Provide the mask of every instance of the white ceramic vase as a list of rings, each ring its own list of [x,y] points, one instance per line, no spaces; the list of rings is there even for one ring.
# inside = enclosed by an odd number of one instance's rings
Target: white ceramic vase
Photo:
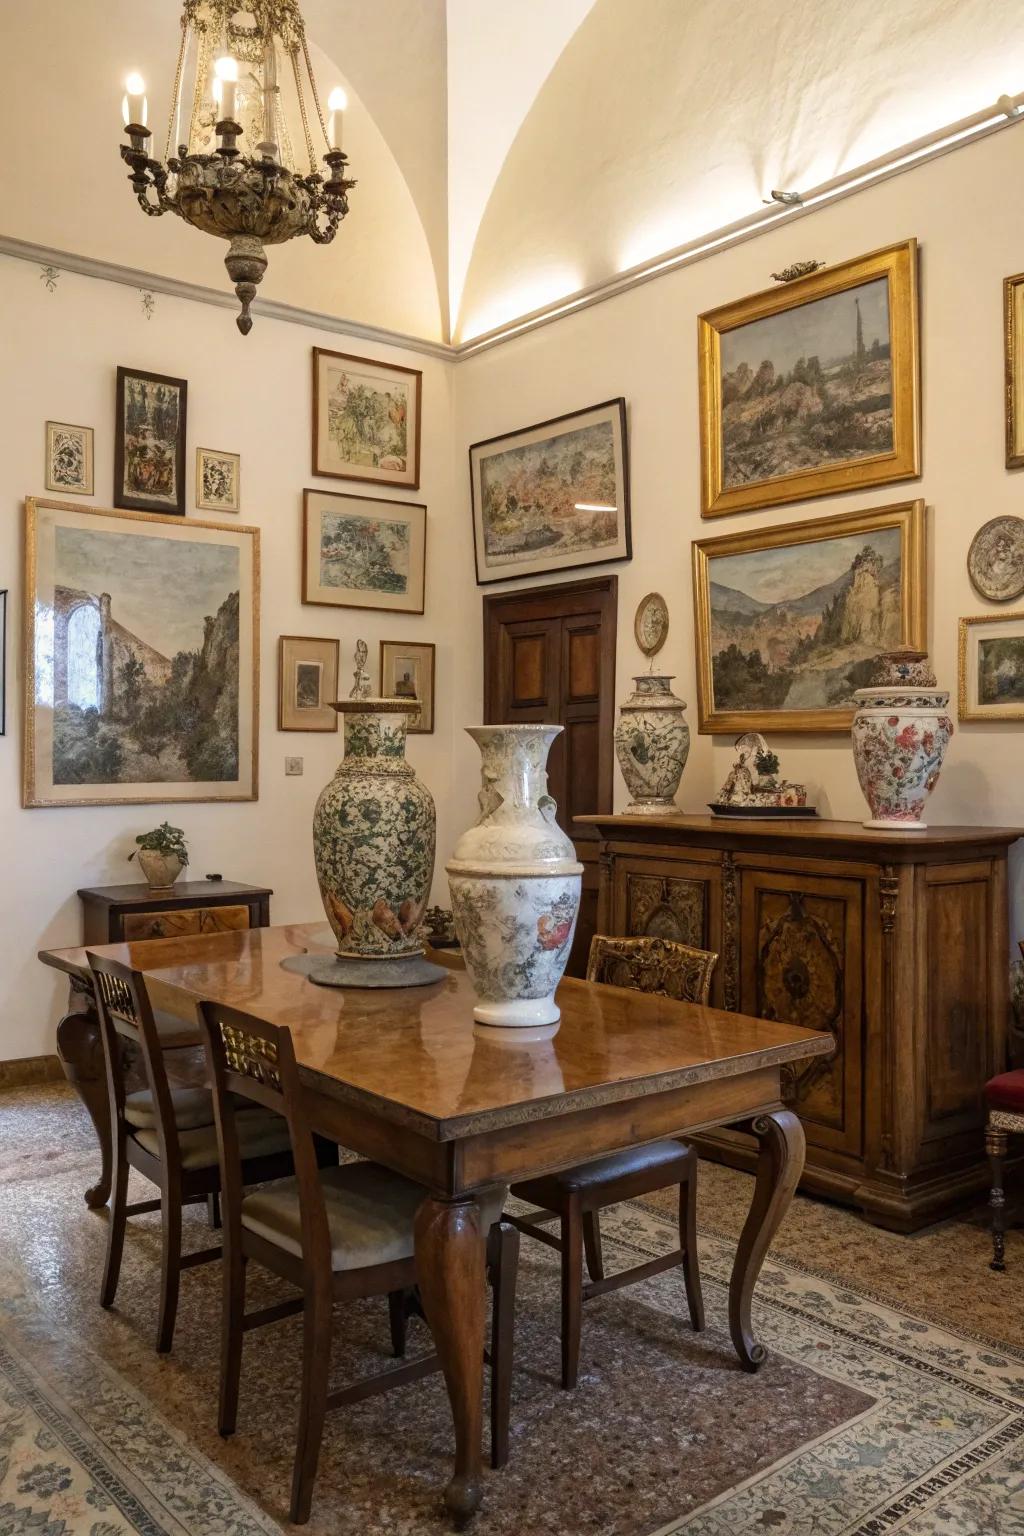
[[[938,780],[945,753],[955,728],[948,713],[949,692],[936,687],[936,679],[925,654],[908,648],[889,653],[879,658],[878,685],[857,690],[854,695],[858,706],[852,726],[853,747],[859,782],[872,813],[863,824],[870,829],[925,830],[923,811],[926,799]]]
[[[679,810],[675,798],[689,752],[690,734],[684,713],[687,706],[672,693],[670,675],[644,674],[635,677],[635,690],[621,706],[614,738],[618,762],[632,799],[625,809],[627,815],[675,815]]]
[[[563,727],[543,723],[469,728],[483,755],[479,821],[460,836],[447,867],[456,930],[478,999],[473,1016],[481,1024],[533,1028],[556,1023],[561,1015],[553,997],[568,960],[579,910],[582,868],[570,838],[556,825],[556,804],[547,792],[547,759],[550,746]]]

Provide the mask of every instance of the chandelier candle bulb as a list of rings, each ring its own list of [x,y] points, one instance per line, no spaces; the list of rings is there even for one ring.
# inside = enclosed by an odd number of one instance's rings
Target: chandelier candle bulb
[[[222,121],[234,122],[236,118],[236,104],[238,73],[238,62],[231,56],[219,58],[215,66],[216,74],[215,94],[218,100],[219,116]]]
[[[148,105],[144,80],[137,72],[133,72],[125,79],[126,93],[123,99],[122,108],[125,127],[133,126],[144,127],[148,126]]]
[[[330,94],[328,101],[329,116],[328,121],[328,142],[331,150],[342,150],[342,137],[344,112],[348,104],[347,95],[341,87],[335,87]]]

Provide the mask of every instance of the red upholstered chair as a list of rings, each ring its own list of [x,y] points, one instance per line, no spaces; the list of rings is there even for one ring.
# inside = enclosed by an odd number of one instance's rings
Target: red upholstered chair
[[[1003,1166],[1009,1133],[1024,1135],[1024,1068],[1001,1074],[991,1079],[985,1086],[985,1096],[988,1113],[986,1128],[986,1151],[990,1162],[992,1182],[989,1204],[991,1213],[993,1256],[990,1267],[998,1272],[1004,1270],[1005,1197],[1003,1185]]]

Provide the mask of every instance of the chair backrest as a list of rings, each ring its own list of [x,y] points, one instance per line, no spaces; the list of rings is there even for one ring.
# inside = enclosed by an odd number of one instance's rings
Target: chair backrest
[[[677,1000],[707,1005],[712,977],[718,958],[718,954],[657,937],[617,938],[597,934],[593,937],[589,954],[587,980],[636,990]]]
[[[315,1143],[304,1108],[304,1099],[290,1031],[222,1003],[201,1001],[198,1010],[212,1085],[221,1174],[223,1224],[229,1242],[238,1242],[241,1227],[242,1167],[237,1128],[236,1100],[245,1099],[283,1115],[288,1126],[299,1198],[302,1248],[307,1285],[331,1274],[329,1229],[319,1175]]]
[[[178,1156],[178,1138],[165,1064],[144,975],[126,964],[88,952],[103,1046],[112,1124],[116,1134],[123,1134],[125,1089],[121,1043],[126,1039],[140,1046],[146,1080],[151,1094],[161,1161],[171,1166]]]

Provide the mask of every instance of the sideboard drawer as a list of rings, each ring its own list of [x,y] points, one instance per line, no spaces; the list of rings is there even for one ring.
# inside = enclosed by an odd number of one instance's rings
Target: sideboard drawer
[[[248,906],[236,905],[201,908],[179,909],[156,912],[130,912],[123,915],[122,922],[124,939],[128,942],[159,938],[182,937],[229,931],[249,930],[250,924],[250,910]]]

